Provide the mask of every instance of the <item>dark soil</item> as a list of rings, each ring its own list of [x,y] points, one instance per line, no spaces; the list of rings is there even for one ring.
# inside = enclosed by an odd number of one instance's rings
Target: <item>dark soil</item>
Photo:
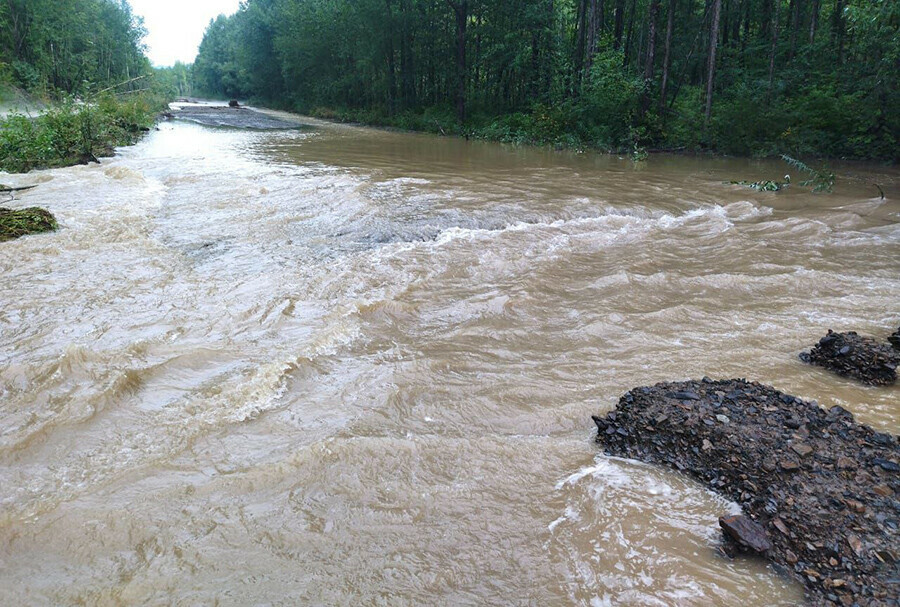
[[[57,222],[53,215],[44,209],[33,207],[19,210],[0,208],[0,242],[11,240],[27,235],[53,231],[57,229]]]
[[[890,385],[897,381],[897,368],[900,363],[900,352],[888,344],[869,338],[859,336],[856,332],[837,333],[830,330],[809,353],[800,353],[800,358],[805,362],[823,367],[839,375],[852,378],[869,385]]]
[[[900,500],[900,447],[896,436],[880,433],[854,421],[852,414],[839,407],[826,411],[817,405],[746,380],[704,381],[659,384],[629,391],[605,418],[594,417],[599,430],[597,439],[607,454],[667,465],[706,483],[710,488],[741,505],[748,521],[724,519],[720,522],[730,538],[727,545],[736,548],[743,532],[753,546],[805,584],[809,601],[815,605],[900,606]]]

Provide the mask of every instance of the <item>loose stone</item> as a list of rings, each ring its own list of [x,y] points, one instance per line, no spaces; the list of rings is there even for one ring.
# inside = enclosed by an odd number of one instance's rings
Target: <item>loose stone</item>
[[[800,359],[804,362],[822,367],[842,376],[848,377],[869,385],[890,385],[897,381],[897,368],[900,363],[900,351],[894,347],[871,338],[861,337],[855,332],[837,333],[830,330],[809,352],[800,353]]]
[[[827,411],[814,403],[786,395],[772,388],[743,380],[712,381],[665,383],[629,391],[606,417],[595,417],[599,440],[608,454],[669,466],[685,472],[743,507],[742,518],[724,517],[721,522],[727,553],[746,551],[761,554],[786,568],[804,585],[811,605],[899,606],[896,580],[900,579],[898,506],[894,496],[900,493],[900,445],[896,436],[878,432],[855,421],[851,413],[837,406]],[[720,415],[728,417],[729,423],[699,423]],[[685,399],[684,394],[696,394],[697,398]],[[665,425],[652,422],[665,417]],[[832,344],[840,339],[832,334]]]

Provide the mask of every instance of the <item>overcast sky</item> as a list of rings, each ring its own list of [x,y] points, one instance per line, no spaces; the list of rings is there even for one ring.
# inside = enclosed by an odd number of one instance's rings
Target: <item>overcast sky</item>
[[[156,66],[171,66],[177,61],[188,63],[193,62],[205,30],[210,20],[221,14],[232,15],[238,8],[241,0],[129,0],[135,14],[143,17],[148,34],[145,40],[151,62]]]

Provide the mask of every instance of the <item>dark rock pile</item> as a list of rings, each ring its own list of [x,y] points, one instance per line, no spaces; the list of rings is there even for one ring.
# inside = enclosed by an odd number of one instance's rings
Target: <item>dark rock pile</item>
[[[900,350],[900,327],[898,330],[891,335],[888,339],[895,350]]]
[[[687,473],[742,506],[746,517],[723,518],[720,523],[733,544],[764,554],[805,584],[809,600],[816,605],[900,606],[900,500],[900,447],[896,436],[880,433],[854,421],[852,414],[837,406],[829,411],[766,386],[741,380],[704,381],[666,383],[631,390],[621,398],[616,409],[603,418],[594,417],[599,431],[597,439],[609,454],[665,465]]]
[[[809,353],[801,353],[800,358],[805,362],[823,367],[837,374],[855,379],[868,385],[890,385],[897,381],[897,368],[900,363],[900,352],[889,345],[870,338],[861,337],[855,332],[837,333],[830,330]]]

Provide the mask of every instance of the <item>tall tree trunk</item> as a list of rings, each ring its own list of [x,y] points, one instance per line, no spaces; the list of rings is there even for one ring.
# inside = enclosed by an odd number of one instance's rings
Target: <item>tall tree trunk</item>
[[[722,30],[722,46],[727,47],[729,43],[731,6],[732,4],[731,0],[723,0]]]
[[[801,13],[800,0],[791,0],[790,5],[790,46],[789,50],[788,61],[793,60],[796,52],[797,39],[799,30],[801,25]]]
[[[625,0],[616,0],[614,26],[614,49],[617,50],[621,49],[625,20]]]
[[[598,42],[601,30],[603,26],[603,0],[589,0],[586,23],[587,27],[586,38],[585,75],[589,71],[593,63],[593,59],[598,49]]]
[[[743,29],[743,34],[741,42],[741,48],[742,52],[746,50],[746,46],[750,39],[752,2],[749,0],[744,0],[745,6],[743,21],[744,22]]]
[[[660,0],[652,0],[649,9],[648,32],[648,44],[643,76],[644,82],[644,88],[641,101],[641,116],[645,115],[650,105],[650,93],[652,85],[655,63],[656,31],[658,18],[660,7]]]
[[[671,64],[671,48],[674,25],[674,16],[676,8],[676,0],[669,0],[667,25],[665,43],[663,69],[659,102],[660,112],[663,113],[666,101],[669,76],[669,72]]]
[[[815,36],[818,24],[820,9],[820,0],[813,0],[811,12],[811,16],[809,32],[809,43],[812,44],[815,40]]]
[[[771,26],[774,9],[775,4],[782,0],[762,0],[762,6],[760,20],[760,29],[759,34],[762,39],[769,39],[771,35]]]
[[[747,0],[735,0],[735,7],[732,23],[731,41],[733,46],[737,46],[740,41],[740,37],[741,25],[744,12],[744,6]]]
[[[708,128],[711,116],[716,62],[716,54],[718,43],[719,25],[722,0],[714,0],[712,19],[710,30],[709,47],[709,55],[706,98],[705,124]]]
[[[405,110],[416,105],[416,85],[414,71],[414,59],[412,51],[412,33],[413,29],[410,24],[411,12],[409,5],[409,0],[402,0],[401,5],[403,15],[401,41],[401,64],[400,68],[401,76],[401,94],[402,104]]]
[[[636,8],[636,0],[631,0],[630,6],[629,17],[625,46],[624,66],[628,66],[630,61],[633,37]]]
[[[574,74],[577,84],[587,71],[586,60],[587,34],[586,35],[588,4],[591,0],[579,0],[577,6],[576,29],[575,56]]]
[[[467,71],[466,46],[466,35],[468,20],[468,0],[446,0],[454,11],[456,19],[456,99],[457,118],[460,124],[464,123],[466,118],[466,93]]]
[[[769,75],[769,95],[771,95],[774,83],[774,77],[775,63],[779,34],[780,6],[780,1],[776,0],[775,7],[774,25],[772,31],[772,40],[770,56]]]
[[[391,0],[385,0],[386,10],[386,14],[388,22],[387,33],[387,45],[388,81],[388,109],[389,115],[394,115],[396,108],[396,75],[395,56],[394,37],[393,16]]]
[[[843,62],[843,54],[845,27],[843,16],[844,8],[845,5],[844,0],[836,0],[833,16],[833,34],[836,39],[837,45],[837,63],[840,64]]]

